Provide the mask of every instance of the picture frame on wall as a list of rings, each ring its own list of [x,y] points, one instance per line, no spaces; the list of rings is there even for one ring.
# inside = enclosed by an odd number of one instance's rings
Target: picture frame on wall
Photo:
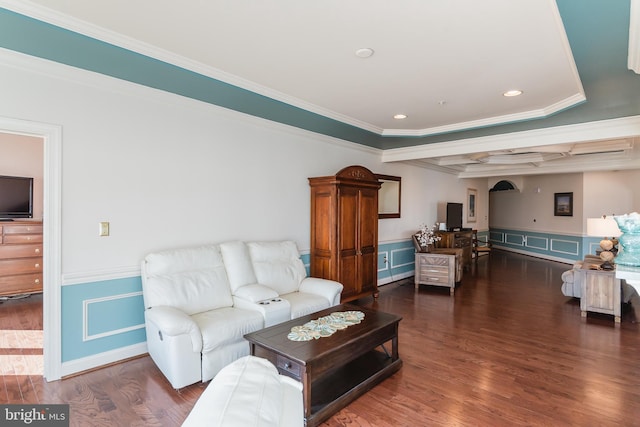
[[[476,218],[477,212],[477,189],[469,188],[467,190],[467,222],[470,223],[476,222],[477,216]]]
[[[554,193],[554,216],[573,216],[573,192],[565,192],[563,193]]]

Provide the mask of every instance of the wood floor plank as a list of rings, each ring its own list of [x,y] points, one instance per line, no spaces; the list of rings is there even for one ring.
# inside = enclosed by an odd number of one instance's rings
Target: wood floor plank
[[[623,307],[622,323],[616,326],[612,316],[593,314],[582,319],[578,300],[565,297],[560,293],[561,275],[569,265],[496,250],[488,257],[481,257],[465,274],[453,297],[445,288],[422,286],[416,292],[411,278],[381,287],[380,299],[365,298],[354,303],[403,316],[399,332],[399,350],[403,368],[326,421],[325,427],[448,426],[549,426],[640,425],[640,303],[640,297],[634,296],[630,304]],[[72,426],[180,426],[207,384],[194,384],[178,391],[172,389],[148,355],[48,384],[38,375],[14,376],[9,367],[0,384],[0,403],[70,403]],[[41,327],[41,298],[36,297],[0,304],[0,329],[35,330]],[[0,354],[35,355],[35,350],[0,349]],[[25,340],[35,334],[22,333]]]

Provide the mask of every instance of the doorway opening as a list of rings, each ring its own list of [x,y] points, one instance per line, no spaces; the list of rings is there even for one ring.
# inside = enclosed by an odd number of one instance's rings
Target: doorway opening
[[[59,380],[61,376],[61,291],[60,287],[61,267],[61,154],[62,130],[60,126],[23,120],[0,117],[0,133],[19,137],[34,138],[41,142],[42,166],[41,195],[41,209],[43,237],[42,249],[43,257],[43,273],[42,294],[35,294],[40,296],[41,302],[37,301],[37,296],[33,300],[42,308],[42,331],[39,337],[37,332],[22,333],[23,345],[36,346],[41,339],[42,353],[42,374],[47,381]]]

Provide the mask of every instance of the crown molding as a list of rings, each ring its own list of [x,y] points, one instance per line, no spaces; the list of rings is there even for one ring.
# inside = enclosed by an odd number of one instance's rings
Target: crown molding
[[[577,93],[560,101],[543,108],[520,113],[500,116],[478,120],[431,128],[416,130],[394,129],[387,129],[383,131],[382,136],[403,136],[422,137],[439,134],[467,130],[498,125],[502,125],[517,122],[544,118],[561,111],[583,103],[586,99],[584,93]],[[580,83],[580,91],[582,87]]]
[[[28,1],[14,0],[0,0],[0,6],[12,11],[67,30],[88,37],[170,64],[196,73],[304,110],[381,136],[414,137],[423,137],[446,133],[473,129],[543,118],[562,110],[575,106],[585,101],[584,90],[571,51],[557,6],[551,1],[557,24],[561,31],[565,53],[573,71],[577,93],[557,103],[541,108],[520,113],[494,117],[473,121],[456,123],[448,125],[421,129],[384,129],[283,93],[273,89],[242,78],[211,66],[187,58],[138,40],[92,24],[57,11]]]
[[[144,42],[123,35],[89,23],[51,9],[25,1],[11,0],[0,0],[0,6],[12,11],[67,30],[170,64],[260,95],[264,96],[321,116],[331,119],[380,135],[383,133],[383,129],[370,124],[302,100],[218,69],[173,53]]]
[[[582,142],[640,136],[640,116],[631,116],[572,125],[568,125],[482,137],[459,140],[386,150],[382,154],[382,162],[393,162],[482,152],[500,150]]]

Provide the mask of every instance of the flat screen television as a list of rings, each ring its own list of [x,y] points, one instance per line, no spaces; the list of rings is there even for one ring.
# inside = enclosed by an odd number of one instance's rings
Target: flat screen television
[[[446,226],[449,231],[456,231],[462,229],[463,219],[463,203],[452,203],[447,203],[446,220]]]
[[[33,218],[33,178],[26,177],[6,176],[0,176],[0,220],[9,220],[15,218]]]

